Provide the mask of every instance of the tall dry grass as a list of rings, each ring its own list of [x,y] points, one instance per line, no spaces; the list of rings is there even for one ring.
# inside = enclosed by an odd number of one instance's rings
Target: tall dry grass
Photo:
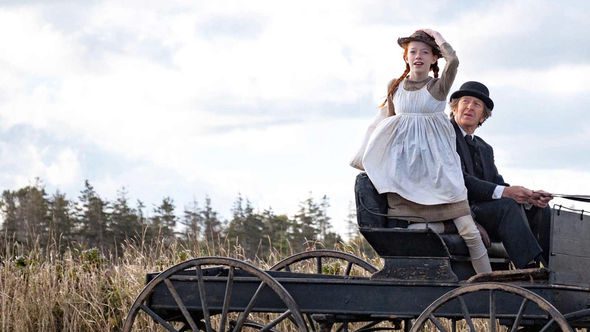
[[[71,248],[61,252],[57,244],[43,248],[35,244],[30,250],[12,241],[5,241],[2,245],[0,257],[0,331],[120,331],[130,307],[145,285],[145,275],[150,272],[161,271],[192,258],[207,256],[231,257],[246,261],[264,270],[268,269],[277,262],[295,253],[291,251],[285,255],[273,250],[268,256],[247,259],[242,248],[220,241],[213,243],[196,243],[188,247],[177,241],[168,243],[163,241],[151,243],[125,244],[121,255],[105,256],[97,249],[83,250]],[[366,249],[366,242],[359,240],[341,244],[335,249],[353,254],[378,267],[382,265],[381,259]],[[141,330],[153,330],[154,323],[145,314],[135,320]],[[489,331],[489,320],[475,319],[477,331]],[[465,322],[459,322],[456,331],[470,331]],[[322,249],[321,243],[308,243],[309,249]],[[302,267],[309,272],[314,272],[313,261]],[[444,320],[447,331],[452,327],[450,321]],[[350,328],[358,328],[365,323],[354,323]],[[431,324],[424,331],[437,331]],[[506,327],[500,326],[498,331],[507,331]],[[344,268],[335,265],[329,268]]]
[[[248,261],[240,247],[231,246],[226,242],[218,242],[213,244],[197,243],[188,248],[177,241],[169,243],[161,242],[136,244],[126,243],[121,255],[104,256],[100,251],[93,249],[84,251],[72,248],[60,252],[57,244],[43,248],[37,245],[26,250],[17,243],[4,240],[0,265],[0,331],[120,331],[128,311],[137,296],[145,285],[145,276],[147,272],[161,271],[190,258],[206,256],[218,256],[231,257],[247,261],[263,269],[267,269],[275,263],[289,256],[273,252],[268,256]],[[338,249],[355,254],[375,265],[380,265],[380,260],[375,257],[368,257],[363,252],[362,244],[354,241],[343,245]],[[318,244],[311,243],[309,248],[322,247]]]

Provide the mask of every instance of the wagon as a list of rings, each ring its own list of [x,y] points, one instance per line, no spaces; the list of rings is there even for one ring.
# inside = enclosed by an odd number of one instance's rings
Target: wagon
[[[227,257],[200,257],[183,262],[160,273],[147,273],[146,285],[134,302],[124,324],[123,331],[163,330],[174,331],[367,331],[393,330],[420,331],[426,329],[444,331],[494,331],[502,329],[512,331],[569,331],[590,326],[590,214],[560,206],[552,207],[550,259],[546,267],[527,269],[510,269],[510,262],[501,243],[493,243],[488,252],[495,272],[475,276],[465,244],[457,234],[438,234],[429,229],[417,230],[398,227],[393,222],[379,228],[367,221],[371,218],[384,217],[379,203],[357,192],[357,210],[361,232],[383,261],[383,267],[379,269],[358,257],[344,252],[329,250],[307,251],[284,259],[267,270],[263,270],[247,262]],[[300,270],[302,266],[313,266],[313,273]],[[364,179],[357,178],[357,189]],[[136,319],[141,315],[152,319]]]

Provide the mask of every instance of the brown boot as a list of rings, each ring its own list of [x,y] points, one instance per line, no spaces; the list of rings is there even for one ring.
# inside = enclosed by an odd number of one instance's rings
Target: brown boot
[[[491,242],[488,234],[486,230],[481,225],[476,222],[476,224],[475,222],[477,228],[480,233],[482,240],[483,243],[487,250],[488,249],[491,247]]]

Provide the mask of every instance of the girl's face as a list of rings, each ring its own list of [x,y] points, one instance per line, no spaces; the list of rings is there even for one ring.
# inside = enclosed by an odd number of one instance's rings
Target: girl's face
[[[425,43],[418,41],[412,41],[408,43],[407,56],[403,58],[410,65],[410,71],[416,73],[424,73],[428,74],[430,70],[430,66],[438,60],[437,56],[433,54],[431,46]]]

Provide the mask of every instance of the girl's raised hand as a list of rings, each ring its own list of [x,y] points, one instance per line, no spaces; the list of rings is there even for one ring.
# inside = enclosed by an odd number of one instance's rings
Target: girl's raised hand
[[[437,45],[441,45],[446,42],[445,40],[440,33],[434,30],[430,29],[420,29],[423,31],[427,34],[434,38]]]

